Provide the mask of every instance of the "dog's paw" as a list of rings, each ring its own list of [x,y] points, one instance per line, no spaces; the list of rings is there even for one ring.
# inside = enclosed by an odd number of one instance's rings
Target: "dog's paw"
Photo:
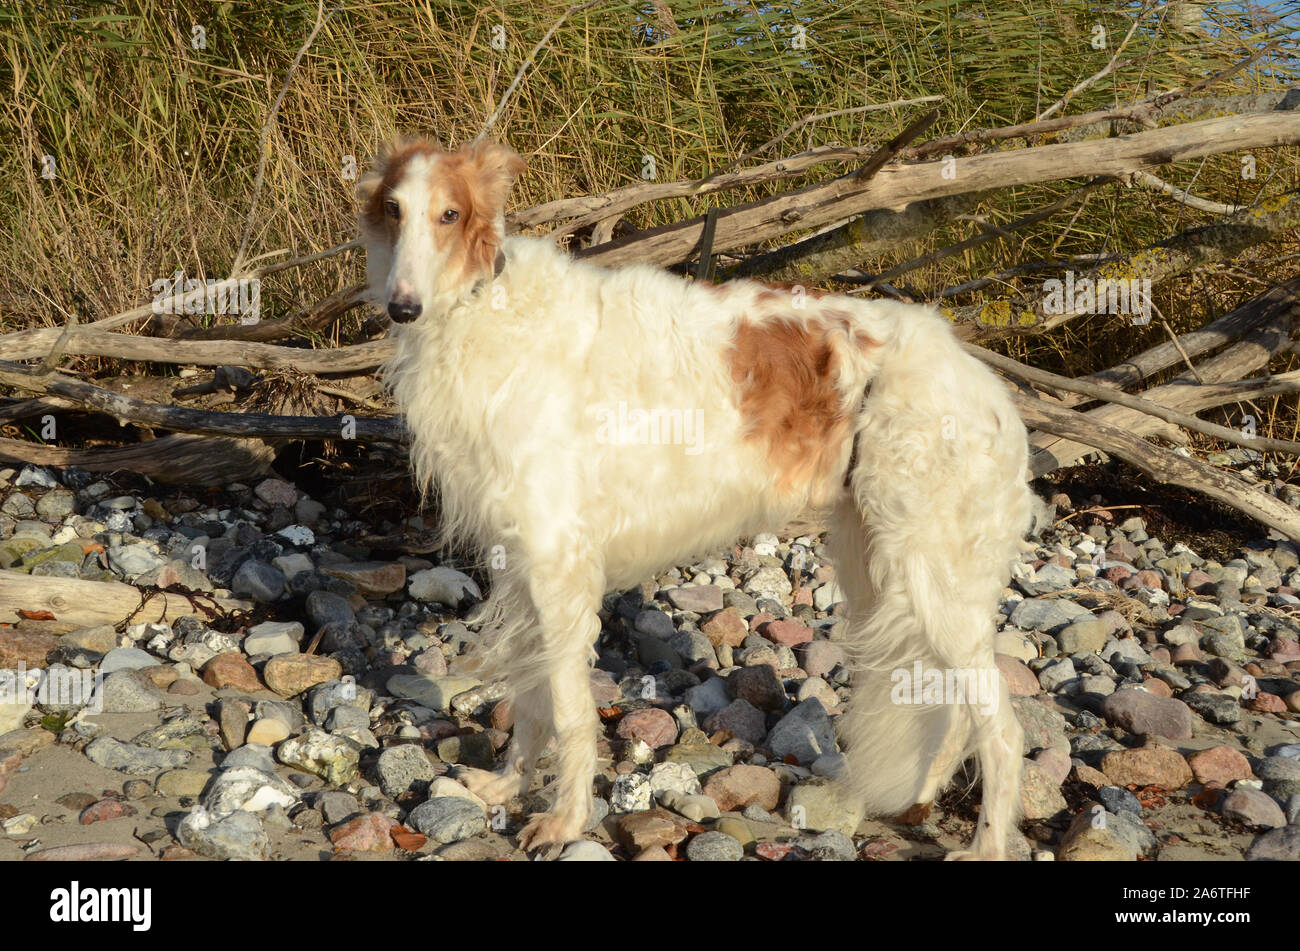
[[[533,815],[517,836],[520,849],[527,851],[553,846],[563,847],[566,843],[580,839],[582,832],[582,823],[574,816],[559,813],[550,812]]]
[[[507,772],[501,773],[469,767],[459,767],[452,777],[489,806],[503,805],[522,793],[522,776],[516,772]]]

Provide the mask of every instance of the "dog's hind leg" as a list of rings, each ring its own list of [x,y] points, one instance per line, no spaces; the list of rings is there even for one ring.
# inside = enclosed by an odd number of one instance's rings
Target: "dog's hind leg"
[[[969,851],[950,853],[946,858],[950,860],[971,859],[1000,860],[1008,858],[1007,848],[1020,813],[1023,730],[1010,703],[1005,680],[999,675],[996,679],[999,695],[996,709],[988,713],[975,709],[971,710],[976,748],[983,786],[983,796],[977,830]],[[992,665],[991,654],[987,661]]]

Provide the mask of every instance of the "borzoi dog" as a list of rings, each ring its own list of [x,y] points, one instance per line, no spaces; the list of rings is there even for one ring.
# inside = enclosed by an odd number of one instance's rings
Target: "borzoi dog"
[[[392,317],[397,352],[382,372],[410,428],[413,470],[422,489],[437,491],[447,536],[500,556],[485,614],[481,662],[511,686],[516,726],[500,771],[463,771],[460,778],[488,803],[503,803],[527,791],[538,757],[555,738],[553,806],[529,820],[518,836],[525,849],[577,840],[589,822],[599,720],[588,682],[604,593],[633,587],[655,573],[812,510],[831,510],[830,548],[846,600],[840,638],[854,666],[853,700],[836,727],[847,757],[840,794],[863,813],[891,816],[933,799],[968,756],[978,757],[984,797],[972,849],[948,857],[1005,858],[1018,815],[1023,736],[1000,676],[989,678],[997,695],[978,704],[948,698],[919,703],[895,690],[897,671],[994,671],[995,608],[1031,519],[1026,432],[1000,379],[962,349],[945,321],[930,307],[864,300],[751,282],[694,283],[646,265],[607,269],[577,261],[545,239],[504,235],[504,207],[524,160],[504,145],[483,141],[450,153],[427,141],[388,145],[359,183],[359,225],[368,256],[369,297]],[[692,446],[610,438],[609,413],[621,405],[648,412],[679,409],[703,423]]]

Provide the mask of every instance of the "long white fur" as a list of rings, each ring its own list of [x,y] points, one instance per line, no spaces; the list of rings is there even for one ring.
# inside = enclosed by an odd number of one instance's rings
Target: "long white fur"
[[[761,312],[762,285],[736,281],[720,293],[646,265],[607,270],[575,260],[544,239],[504,238],[504,266],[495,278],[471,283],[448,276],[423,223],[404,229],[394,248],[367,234],[371,296],[382,307],[398,282],[421,298],[425,311],[412,323],[393,327],[398,352],[382,372],[408,422],[417,482],[437,490],[448,535],[483,552],[504,552],[505,567],[494,572],[482,653],[485,675],[504,677],[513,687],[517,727],[506,765],[498,774],[466,773],[466,781],[489,800],[504,801],[526,789],[536,760],[552,736],[557,739],[555,806],[532,820],[519,837],[526,847],[577,839],[588,818],[598,721],[587,684],[602,595],[761,530],[775,530],[813,504],[833,507],[830,546],[850,608],[842,637],[856,667],[853,701],[837,725],[849,761],[843,794],[865,812],[890,816],[934,797],[968,756],[979,757],[985,799],[974,844],[959,857],[1003,858],[1019,809],[1021,732],[1000,677],[1002,700],[993,716],[961,704],[916,709],[890,702],[891,669],[992,667],[996,603],[1031,518],[1024,429],[1000,380],[960,348],[946,322],[928,307],[842,297],[808,298],[793,317],[816,322],[828,307],[851,313],[853,327],[881,344],[865,353],[844,334],[834,337],[843,393],[870,393],[856,419],[858,454],[848,490],[841,488],[852,444],[837,447],[838,471],[794,493],[781,484],[761,442],[751,438],[725,358],[741,322]],[[683,446],[609,444],[601,439],[601,412],[623,402],[632,407],[703,410],[702,451],[688,454]],[[414,160],[393,192],[406,206],[429,201],[439,159]]]

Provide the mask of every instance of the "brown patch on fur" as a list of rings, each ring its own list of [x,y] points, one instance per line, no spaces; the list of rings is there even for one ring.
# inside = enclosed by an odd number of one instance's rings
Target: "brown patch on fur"
[[[839,360],[831,341],[829,325],[815,320],[805,324],[782,317],[757,322],[741,321],[727,356],[731,375],[740,390],[740,408],[748,427],[746,437],[764,443],[769,460],[779,474],[778,483],[784,490],[825,483],[837,477],[853,410],[837,386]]]

